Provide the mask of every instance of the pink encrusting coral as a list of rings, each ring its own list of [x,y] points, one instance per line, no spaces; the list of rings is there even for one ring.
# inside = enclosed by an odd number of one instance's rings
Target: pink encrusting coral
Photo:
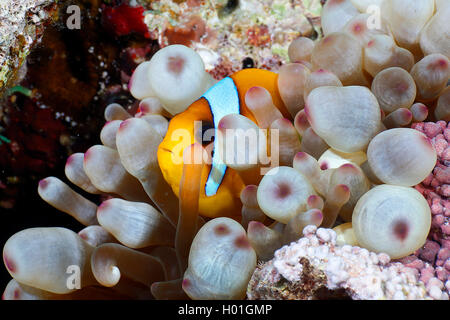
[[[336,234],[332,229],[318,228],[311,225],[302,230],[304,237],[276,251],[274,259],[258,266],[249,283],[247,293],[248,299],[324,299],[332,297],[341,299],[348,298],[357,300],[364,299],[393,299],[397,300],[410,299],[448,299],[448,295],[438,281],[430,279],[426,286],[422,283],[414,269],[397,262],[391,262],[389,256],[384,253],[377,254],[366,249],[350,245],[338,246],[336,242]]]
[[[450,194],[450,149],[449,145],[450,139],[450,124],[444,121],[435,122],[415,123],[411,127],[425,134],[430,139],[431,143],[436,150],[437,160],[436,166],[423,182],[414,187],[426,198],[431,209],[432,221],[430,232],[427,240],[424,246],[411,255],[403,258],[400,261],[406,265],[416,269],[421,280],[428,286],[435,285],[445,289],[448,295],[450,288],[450,202],[449,198]]]

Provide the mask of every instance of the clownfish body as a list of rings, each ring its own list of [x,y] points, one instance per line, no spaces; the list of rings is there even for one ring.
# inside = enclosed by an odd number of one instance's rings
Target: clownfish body
[[[179,185],[182,177],[183,163],[175,159],[182,159],[184,149],[195,142],[203,143],[203,134],[206,129],[216,129],[221,118],[229,114],[241,114],[256,123],[254,116],[245,104],[245,93],[252,87],[258,86],[264,88],[271,94],[274,105],[280,110],[284,117],[290,118],[290,114],[284,105],[278,91],[277,81],[278,75],[270,71],[259,69],[245,69],[221,80],[212,87],[199,99],[193,103],[183,112],[171,119],[166,136],[158,148],[158,161],[164,177],[171,186],[175,194],[179,196]],[[206,165],[202,171],[199,205],[199,215],[213,218],[221,216],[236,217],[240,215],[242,204],[240,200],[240,193],[245,186],[237,172],[223,164],[217,153],[213,153],[211,165]],[[197,120],[203,122],[201,127],[194,125]]]

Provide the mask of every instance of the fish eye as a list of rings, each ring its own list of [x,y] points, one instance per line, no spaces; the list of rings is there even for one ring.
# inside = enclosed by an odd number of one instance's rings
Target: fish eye
[[[222,7],[218,12],[219,18],[222,18],[226,16],[231,14],[239,5],[239,0],[228,0],[225,6]]]
[[[205,146],[214,141],[215,137],[215,128],[213,122],[206,120],[201,120],[201,126],[197,126],[195,134],[195,140]]]
[[[242,62],[243,66],[241,67],[244,69],[250,68],[254,68],[255,66],[255,64],[252,58],[248,57],[246,57]]]

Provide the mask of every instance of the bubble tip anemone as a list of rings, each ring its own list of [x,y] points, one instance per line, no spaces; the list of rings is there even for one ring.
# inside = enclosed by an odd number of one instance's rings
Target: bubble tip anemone
[[[429,139],[422,133],[410,128],[395,128],[381,132],[373,138],[368,147],[367,156],[370,167],[376,176],[382,181],[387,184],[404,186],[407,187],[416,185],[425,179],[433,169],[436,164],[437,158],[437,154]],[[398,150],[408,150],[408,152],[398,152]]]
[[[408,187],[388,185],[378,185],[366,193],[360,198],[355,207],[352,218],[352,224],[355,235],[358,242],[361,246],[376,252],[384,252],[390,255],[392,259],[402,258],[412,253],[424,244],[431,226],[431,210],[425,198],[415,189]]]

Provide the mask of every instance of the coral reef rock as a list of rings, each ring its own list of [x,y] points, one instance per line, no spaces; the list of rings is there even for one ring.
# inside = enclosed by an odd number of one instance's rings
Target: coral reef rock
[[[254,59],[255,64],[260,68],[277,71],[282,64],[289,60],[287,50],[289,43],[300,35],[316,37],[320,26],[320,18],[321,6],[319,0],[305,1],[274,0],[208,1],[187,1],[165,0],[155,1],[141,0],[145,7],[150,7],[145,13],[145,22],[149,28],[151,39],[157,39],[161,47],[173,44],[183,44],[192,48],[203,58],[206,70],[212,74],[215,78],[220,79],[241,69],[243,59],[247,56]]]
[[[341,246],[336,246],[336,234],[333,230],[308,226],[303,231],[304,237],[276,251],[273,259],[257,267],[248,286],[247,295],[248,299],[351,299],[358,300],[391,299],[395,300],[410,299],[448,299],[448,295],[438,286],[425,286],[418,278],[414,269],[406,267],[399,262],[390,262],[390,257],[384,253],[375,253],[359,247],[347,245]]]
[[[44,8],[57,1],[51,0],[2,0],[0,4],[0,94],[14,76],[26,57],[37,38],[41,34],[42,22],[48,19],[49,11]]]

